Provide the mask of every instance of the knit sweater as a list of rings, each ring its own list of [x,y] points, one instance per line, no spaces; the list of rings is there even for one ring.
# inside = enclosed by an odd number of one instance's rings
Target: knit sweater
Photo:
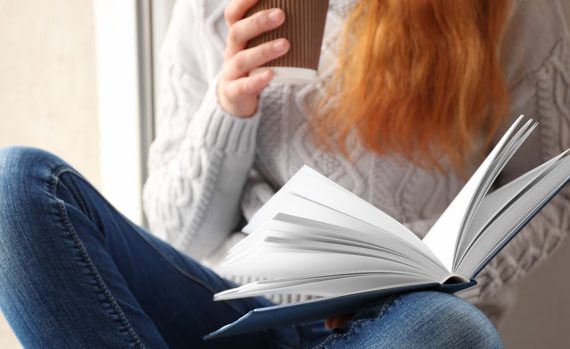
[[[353,159],[349,161],[341,155],[323,152],[314,145],[308,132],[307,101],[322,95],[324,83],[334,70],[339,35],[343,20],[356,0],[330,0],[318,76],[315,81],[301,85],[271,85],[262,91],[257,112],[251,118],[241,118],[224,111],[217,101],[216,86],[221,71],[228,27],[224,19],[224,9],[229,0],[177,0],[160,56],[161,77],[157,113],[157,135],[150,147],[148,164],[149,176],[143,187],[143,206],[151,232],[168,241],[175,247],[216,270],[217,264],[230,247],[245,236],[239,229],[302,165],[307,164],[405,224],[421,238],[465,183],[450,167],[443,173],[426,171],[396,156],[380,156],[357,146],[351,152]],[[559,0],[544,2],[516,0],[513,6],[500,52],[510,96],[510,116],[525,114],[539,121],[540,126],[508,164],[496,182],[501,185],[529,170],[570,146],[570,38]],[[498,326],[515,298],[514,286],[518,280],[537,266],[557,248],[570,229],[570,190],[562,190],[477,277],[478,285],[460,295],[477,306]],[[294,300],[290,297],[276,300],[281,303]],[[248,281],[226,275],[239,283]],[[479,164],[474,159],[471,171]]]

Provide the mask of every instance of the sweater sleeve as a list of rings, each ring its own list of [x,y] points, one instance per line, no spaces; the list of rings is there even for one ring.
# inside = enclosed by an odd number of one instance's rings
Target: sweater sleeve
[[[148,170],[149,175],[143,187],[143,207],[152,232],[170,242],[173,246],[198,259],[203,259],[227,238],[239,222],[241,216],[239,203],[244,184],[253,161],[260,110],[249,118],[241,118],[225,112],[217,101],[216,86],[220,72],[212,79],[204,76],[206,71],[211,70],[203,58],[205,49],[197,41],[202,29],[193,1],[178,1],[173,10],[173,15],[161,51],[160,91],[158,97],[156,136],[149,149]]]

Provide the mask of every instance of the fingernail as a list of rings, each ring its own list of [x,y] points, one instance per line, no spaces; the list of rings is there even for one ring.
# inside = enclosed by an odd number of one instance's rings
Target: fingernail
[[[273,48],[278,51],[283,51],[287,49],[287,41],[283,39],[278,41],[273,44]]]
[[[272,22],[279,22],[281,19],[281,11],[276,9],[270,12],[269,17]]]
[[[271,73],[271,71],[269,70],[264,70],[266,71],[262,72],[261,77],[263,79],[268,79],[270,77]]]

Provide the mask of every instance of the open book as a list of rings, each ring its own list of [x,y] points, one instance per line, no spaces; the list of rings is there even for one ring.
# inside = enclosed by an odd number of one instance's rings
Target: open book
[[[484,267],[570,179],[570,159],[568,150],[498,189],[488,193],[496,177],[538,124],[530,120],[523,122],[521,115],[511,126],[422,240],[401,223],[326,177],[306,166],[301,169],[264,205],[258,210],[243,231],[249,235],[237,244],[228,254],[221,271],[229,274],[265,277],[266,280],[251,283],[218,293],[213,297],[217,301],[272,294],[305,294],[319,297],[303,302],[256,309],[205,337],[214,338],[285,325],[323,319],[341,314],[351,313],[389,294],[422,289],[435,289],[447,292],[454,292],[474,285],[476,276]]]

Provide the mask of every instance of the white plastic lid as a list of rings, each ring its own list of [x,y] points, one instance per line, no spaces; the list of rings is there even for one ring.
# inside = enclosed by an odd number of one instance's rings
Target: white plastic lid
[[[269,67],[275,74],[269,85],[280,84],[302,84],[310,82],[314,80],[317,76],[317,72],[312,69],[292,67]],[[257,74],[267,69],[268,68],[255,68],[250,72],[250,76]]]

